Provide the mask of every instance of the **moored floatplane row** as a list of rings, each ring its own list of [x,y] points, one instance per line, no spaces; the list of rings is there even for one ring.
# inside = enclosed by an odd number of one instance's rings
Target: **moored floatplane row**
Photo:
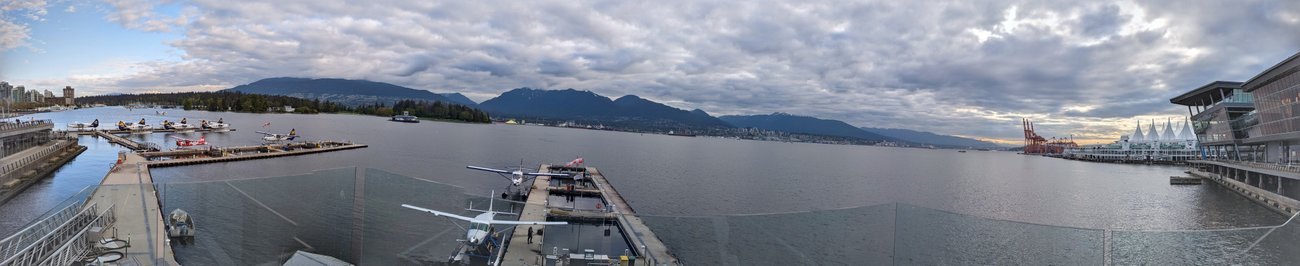
[[[97,131],[104,131],[111,134],[146,134],[158,132],[162,133],[179,132],[183,133],[194,132],[222,132],[235,131],[222,118],[215,121],[201,120],[197,125],[189,123],[187,118],[183,118],[178,122],[173,122],[168,120],[164,120],[156,127],[148,124],[143,117],[137,123],[129,123],[122,121],[118,121],[113,128],[100,129],[100,121],[97,119],[89,123],[79,122],[72,122],[67,125],[67,132],[74,134],[87,134]]]

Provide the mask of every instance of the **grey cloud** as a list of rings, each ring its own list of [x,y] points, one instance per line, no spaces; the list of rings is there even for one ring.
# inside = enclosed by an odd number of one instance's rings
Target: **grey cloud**
[[[1053,1],[934,2],[930,1],[778,1],[774,2],[716,1],[616,2],[588,3],[568,1],[370,1],[366,2],[290,0],[233,5],[217,0],[193,0],[185,3],[197,10],[184,28],[186,38],[173,44],[184,52],[185,60],[120,80],[121,87],[157,87],[191,85],[236,85],[271,76],[363,78],[426,89],[456,90],[475,95],[495,94],[516,87],[577,88],[612,96],[637,94],[719,114],[788,112],[844,120],[860,126],[913,128],[943,133],[1005,138],[1018,137],[1017,115],[1044,117],[1043,130],[1050,135],[1104,132],[1115,128],[1094,126],[1137,115],[1182,115],[1163,100],[1218,78],[1242,80],[1296,51],[1300,38],[1286,12],[1300,14],[1297,2],[1246,1],[1238,3],[1163,1],[1100,3]],[[1071,111],[1066,106],[1092,106],[1089,112]],[[1007,21],[1007,13],[1014,5],[1018,21]],[[976,32],[991,34],[983,42]]]

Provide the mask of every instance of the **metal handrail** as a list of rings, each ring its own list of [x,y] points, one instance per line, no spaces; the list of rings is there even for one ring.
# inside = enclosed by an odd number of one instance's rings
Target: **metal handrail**
[[[80,224],[80,218],[85,217],[87,213],[96,214],[96,204],[92,203],[86,207],[82,209],[76,214],[54,228],[35,241],[1,261],[0,265],[14,265],[15,262],[19,262],[18,265],[27,265],[32,263],[31,258],[35,258],[44,257],[43,254],[53,250],[45,248],[52,243],[61,243],[67,240],[73,235],[62,236],[65,234],[58,234],[65,230],[76,221],[81,225],[88,225],[90,221],[88,221],[84,224]]]

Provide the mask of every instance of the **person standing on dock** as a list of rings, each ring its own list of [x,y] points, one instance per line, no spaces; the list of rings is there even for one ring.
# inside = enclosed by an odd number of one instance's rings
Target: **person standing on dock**
[[[532,227],[529,227],[527,233],[527,243],[530,244],[532,243],[533,239],[533,234],[534,232]]]

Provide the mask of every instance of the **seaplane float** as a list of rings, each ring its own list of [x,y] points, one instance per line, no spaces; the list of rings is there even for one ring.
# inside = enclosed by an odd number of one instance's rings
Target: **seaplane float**
[[[78,122],[74,122],[67,125],[68,129],[77,131],[92,130],[97,129],[99,125],[99,121],[100,120],[96,119],[90,123]]]
[[[465,261],[467,255],[485,257],[490,256],[491,250],[500,247],[499,233],[492,225],[506,225],[510,226],[525,225],[567,225],[567,222],[549,221],[498,220],[495,216],[502,215],[519,215],[516,213],[492,211],[493,201],[489,196],[489,207],[485,210],[474,209],[471,202],[467,211],[482,212],[476,216],[470,217],[414,206],[409,204],[401,204],[402,207],[433,214],[438,217],[448,218],[453,224],[465,231],[465,239],[457,239],[460,244],[455,253],[447,259],[451,262]],[[469,222],[469,228],[463,227],[454,220]],[[478,253],[486,249],[487,254]]]

